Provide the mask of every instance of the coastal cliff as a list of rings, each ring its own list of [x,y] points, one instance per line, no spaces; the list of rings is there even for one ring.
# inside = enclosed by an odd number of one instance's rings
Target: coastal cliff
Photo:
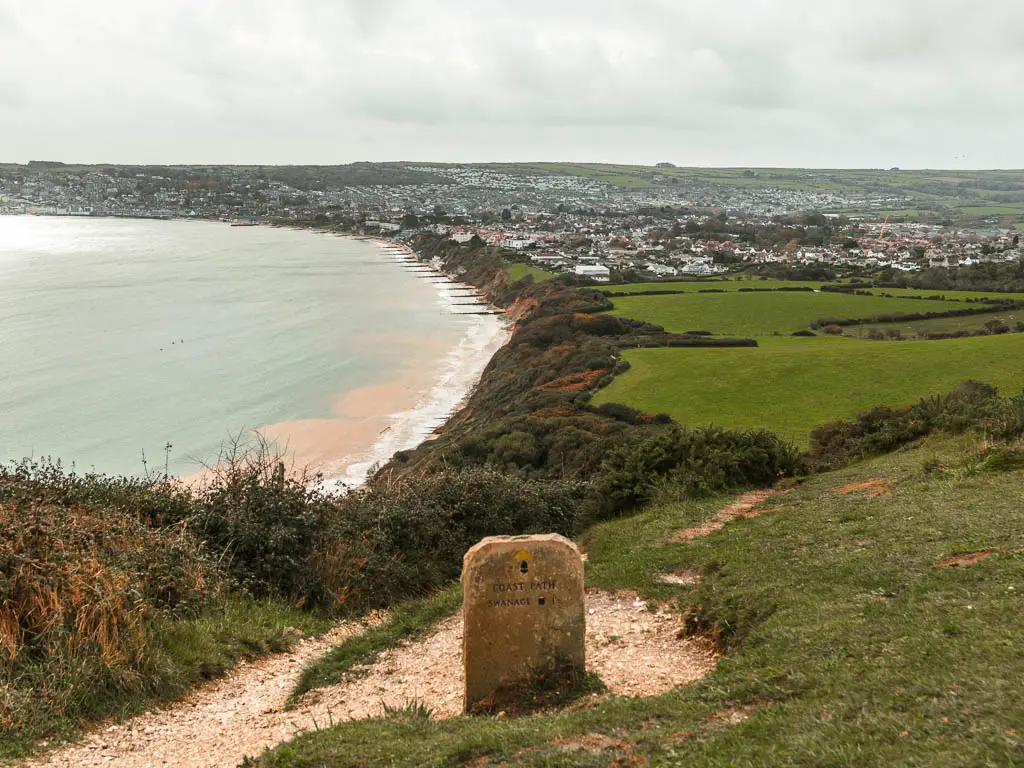
[[[599,289],[577,283],[571,275],[540,283],[529,279],[510,281],[503,250],[478,244],[458,244],[435,235],[420,235],[411,243],[421,260],[439,263],[446,273],[477,288],[492,304],[503,309],[514,327],[509,342],[494,356],[463,408],[454,414],[433,439],[412,450],[397,453],[370,482],[385,482],[447,470],[485,466],[525,477],[590,480],[610,450],[652,436],[673,422],[668,416],[647,414],[614,403],[596,407],[589,404],[594,394],[630,367],[620,354],[623,348],[642,346],[702,347],[757,346],[753,340],[714,338],[699,335],[667,333],[658,325],[600,314],[614,305]]]

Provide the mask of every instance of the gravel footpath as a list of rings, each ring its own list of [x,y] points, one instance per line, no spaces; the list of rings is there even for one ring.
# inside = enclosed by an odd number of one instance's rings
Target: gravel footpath
[[[222,679],[201,687],[176,704],[93,733],[82,741],[45,755],[29,766],[140,768],[162,766],[194,766],[198,768],[236,766],[245,755],[255,755],[302,732],[342,720],[380,714],[383,705],[402,706],[414,700],[428,706],[438,719],[459,715],[464,680],[461,659],[461,616],[448,618],[418,642],[403,644],[383,654],[355,680],[309,692],[292,711],[281,709],[304,667],[362,628],[359,624],[341,624],[322,638],[302,640],[293,651],[239,665]],[[650,609],[631,592],[609,593],[589,590],[586,597],[587,611],[586,653],[588,670],[595,672],[615,695],[654,696],[711,674],[718,657],[702,639],[681,639],[682,621],[678,614]]]

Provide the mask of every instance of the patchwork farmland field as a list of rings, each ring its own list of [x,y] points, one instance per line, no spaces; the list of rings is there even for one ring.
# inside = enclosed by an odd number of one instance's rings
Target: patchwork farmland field
[[[728,292],[641,296],[613,297],[615,308],[610,312],[617,316],[639,319],[660,325],[672,332],[703,330],[719,335],[738,336],[761,336],[790,333],[807,328],[810,323],[823,318],[864,318],[887,314],[925,312],[938,312],[964,308],[964,304],[952,301],[935,301],[921,302],[904,299],[834,293],[786,292]]]
[[[676,332],[704,330],[723,335],[756,337],[758,348],[687,349],[667,348],[626,350],[623,355],[632,367],[595,396],[594,404],[621,402],[649,413],[668,413],[683,424],[770,429],[805,446],[814,427],[836,418],[848,418],[880,404],[909,405],[922,397],[947,391],[968,378],[998,386],[1005,395],[1019,392],[1024,384],[1024,333],[929,341],[871,341],[864,338],[870,330],[900,329],[906,338],[925,332],[984,329],[984,323],[998,316],[1011,328],[1024,318],[1024,310],[998,309],[974,316],[845,327],[843,336],[794,337],[789,334],[825,317],[864,318],[883,314],[937,312],[982,306],[952,299],[978,298],[974,292],[945,292],[946,300],[915,301],[902,298],[802,292],[729,292],[613,297],[614,314],[656,323]]]
[[[823,284],[821,281],[807,281],[759,280],[700,280],[634,283],[608,286],[605,290],[611,294],[662,293],[668,291],[675,293],[698,293],[710,290],[732,292],[766,292],[770,289],[786,289],[797,288],[815,290],[820,290]],[[878,288],[866,286],[858,286],[858,290],[866,290],[875,295],[887,294],[893,296],[923,298],[938,295],[952,301],[985,298],[1005,298],[1013,300],[1024,300],[1024,294],[1004,292],[937,290],[921,290],[910,288]],[[617,298],[613,296],[613,302],[625,297]]]
[[[1024,309],[998,309],[993,312],[962,317],[950,317],[927,319],[907,322],[868,324],[845,329],[845,335],[857,338],[866,338],[871,331],[886,333],[899,330],[901,337],[909,339],[924,338],[929,334],[953,333],[962,331],[979,332],[986,330],[986,324],[995,320],[1014,330],[1018,322],[1024,321]]]
[[[812,428],[833,419],[849,417],[883,403],[895,406],[909,405],[926,395],[944,393],[968,378],[996,385],[1004,395],[1019,392],[1024,384],[1024,333],[938,341],[904,342],[874,342],[845,338],[762,338],[757,348],[717,349],[635,349],[623,353],[633,367],[595,397],[594,403],[621,402],[650,413],[668,413],[683,424],[747,428],[767,428],[806,446]]]

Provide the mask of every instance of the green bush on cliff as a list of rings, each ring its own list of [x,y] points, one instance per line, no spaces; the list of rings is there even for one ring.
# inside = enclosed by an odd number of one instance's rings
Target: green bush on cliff
[[[335,518],[327,536],[345,550],[350,561],[360,565],[351,578],[348,607],[361,609],[388,605],[401,599],[424,594],[458,579],[466,550],[485,536],[557,532],[572,536],[578,530],[585,485],[567,481],[531,481],[490,469],[467,469],[405,480],[391,487],[380,483],[360,490],[343,501],[343,514]]]
[[[634,509],[663,494],[678,498],[698,498],[723,490],[770,486],[781,477],[795,475],[800,469],[800,454],[793,445],[766,431],[728,431],[715,427],[692,429],[674,426],[639,443],[623,446],[613,451],[601,466],[588,495],[588,508],[592,519],[601,519]]]

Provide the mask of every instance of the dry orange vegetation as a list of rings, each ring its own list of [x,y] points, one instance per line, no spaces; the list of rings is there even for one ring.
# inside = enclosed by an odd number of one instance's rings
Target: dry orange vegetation
[[[578,348],[574,344],[567,342],[550,348],[543,352],[539,359],[540,366],[549,366],[562,360],[574,352]]]
[[[25,648],[40,645],[74,656],[85,651],[97,653],[107,665],[139,652],[141,622],[153,609],[139,590],[159,586],[145,581],[164,581],[168,593],[189,593],[206,596],[210,588],[217,590],[218,578],[210,584],[203,561],[190,555],[196,545],[181,527],[160,532],[120,514],[105,514],[92,511],[0,506],[0,527],[6,534],[0,544],[0,558],[5,564],[6,595],[0,610],[0,649],[9,661]],[[145,563],[154,550],[168,552],[168,561]],[[109,552],[116,551],[123,567],[111,566]]]
[[[892,481],[875,479],[867,481],[849,484],[839,489],[837,493],[844,495],[857,494],[870,498],[874,498],[891,495],[893,485]]]
[[[536,411],[529,415],[533,418],[538,419],[561,418],[567,418],[576,415],[577,411],[572,405],[564,404]]]
[[[577,392],[593,388],[601,377],[608,373],[608,369],[589,369],[585,371],[568,375],[535,387],[536,391],[550,392],[554,391],[571,392]]]

